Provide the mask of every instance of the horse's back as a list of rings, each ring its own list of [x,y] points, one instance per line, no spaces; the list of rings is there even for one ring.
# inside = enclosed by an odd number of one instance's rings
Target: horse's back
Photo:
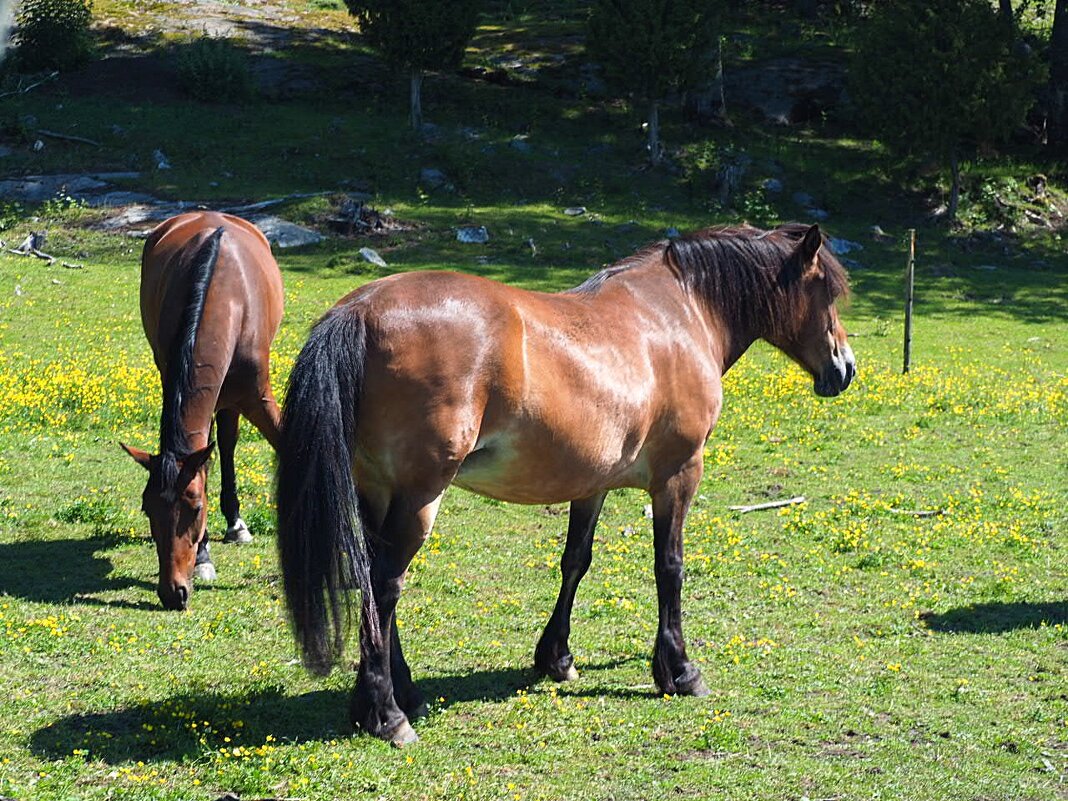
[[[241,218],[217,212],[193,212],[172,217],[159,225],[146,240],[142,261],[140,298],[143,325],[161,371],[165,368],[170,343],[177,332],[189,293],[192,262],[215,229],[223,228],[212,276],[206,294],[197,337],[198,347],[212,350],[212,364],[234,364],[243,372],[262,371],[267,363],[270,345],[280,325],[283,306],[283,288],[281,275],[267,240],[255,226]]]

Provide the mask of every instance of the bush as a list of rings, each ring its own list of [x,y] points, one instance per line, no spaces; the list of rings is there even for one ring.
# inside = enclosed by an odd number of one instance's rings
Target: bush
[[[203,101],[228,101],[245,99],[252,94],[252,79],[246,55],[228,40],[206,37],[196,40],[182,48],[178,55],[177,66],[180,87],[190,96]]]
[[[84,64],[89,58],[92,51],[90,28],[92,13],[92,0],[23,0],[16,16],[17,57],[20,68],[26,71],[49,69],[65,70]]]

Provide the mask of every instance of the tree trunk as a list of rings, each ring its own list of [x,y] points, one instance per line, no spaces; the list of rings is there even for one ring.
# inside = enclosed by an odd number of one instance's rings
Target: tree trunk
[[[419,131],[423,123],[421,105],[421,88],[424,76],[421,70],[413,69],[410,76],[410,111],[409,118],[411,126],[414,131]]]
[[[952,180],[950,198],[946,214],[947,222],[952,224],[956,221],[959,203],[960,189],[960,169],[956,147],[951,152],[949,157]]]
[[[724,76],[723,63],[723,36],[719,36],[717,44],[716,61],[716,71],[714,84],[718,103],[718,108],[716,112],[717,118],[723,122],[727,122],[728,118],[725,100]]]
[[[1000,15],[1003,21],[1010,27],[1015,28],[1015,20],[1011,0],[999,0]]]
[[[1049,117],[1049,144],[1068,148],[1068,0],[1057,0],[1054,17],[1050,48]]]
[[[657,100],[650,101],[648,125],[648,146],[651,164],[655,167],[659,165],[661,160],[661,147],[659,139],[659,113]]]

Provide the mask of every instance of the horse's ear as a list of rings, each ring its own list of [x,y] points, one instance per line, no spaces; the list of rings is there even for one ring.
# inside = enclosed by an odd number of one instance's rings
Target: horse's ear
[[[120,442],[122,449],[137,463],[147,470],[150,469],[151,455],[147,452],[137,448],[130,447]]]
[[[211,457],[214,447],[214,443],[210,443],[204,448],[194,452],[185,458],[182,462],[182,467],[179,475],[178,486],[184,488],[192,479],[195,475],[207,462]]]
[[[805,233],[798,248],[802,263],[805,267],[806,271],[816,262],[820,250],[823,244],[823,240],[822,233],[818,224],[813,224]]]

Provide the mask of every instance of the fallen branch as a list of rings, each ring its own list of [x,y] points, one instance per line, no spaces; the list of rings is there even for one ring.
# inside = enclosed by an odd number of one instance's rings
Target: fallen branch
[[[751,505],[729,506],[730,511],[737,511],[743,514],[750,512],[801,504],[806,502],[805,496],[797,496],[792,498]]]
[[[335,193],[331,191],[320,191],[322,192],[304,193],[295,193],[281,197],[244,205],[234,206],[221,208],[220,211],[239,215],[244,213],[261,210],[276,205],[293,200],[327,196]]]
[[[4,93],[0,93],[0,98],[22,94],[24,94],[45,83],[58,77],[59,73],[58,71],[54,71],[43,79],[26,87]]]
[[[57,258],[36,249],[25,250],[8,248],[8,252],[15,255],[26,256],[32,256],[47,261],[51,264],[55,262]]]
[[[102,147],[101,143],[94,140],[83,137],[55,132],[43,129],[39,129],[35,132],[39,135],[61,140],[74,142],[91,145],[97,147]]]
[[[895,508],[889,508],[888,511],[892,513],[911,516],[921,518],[940,516],[944,514],[944,510],[907,510]]]
[[[78,270],[84,269],[84,265],[78,264],[62,261],[61,264],[62,267],[67,269]]]

